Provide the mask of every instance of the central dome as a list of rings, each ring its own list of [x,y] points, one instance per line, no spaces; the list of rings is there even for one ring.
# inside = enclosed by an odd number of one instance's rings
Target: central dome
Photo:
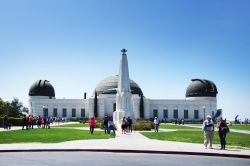
[[[102,94],[115,94],[117,93],[116,88],[118,88],[118,82],[119,76],[117,75],[113,76],[111,76],[106,78],[99,83],[95,89],[95,90],[97,93],[97,95]],[[136,83],[132,80],[130,80],[130,86],[132,95],[133,94],[143,95],[141,88],[139,87],[137,83]]]

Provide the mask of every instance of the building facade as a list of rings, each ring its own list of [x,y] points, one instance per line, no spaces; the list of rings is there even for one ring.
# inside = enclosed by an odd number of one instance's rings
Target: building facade
[[[69,119],[72,118],[87,118],[95,116],[97,119],[101,119],[106,116],[113,116],[113,112],[115,112],[117,107],[116,97],[119,79],[119,75],[115,75],[106,78],[99,83],[95,89],[92,96],[90,98],[78,99],[59,99],[55,98],[55,90],[48,80],[39,80],[32,84],[29,91],[29,114],[36,116],[41,116],[60,117]],[[143,92],[139,86],[135,81],[131,80],[130,81],[132,111],[135,119],[150,119],[157,117],[161,120],[166,120],[170,121],[175,119],[194,120],[199,121],[204,119],[206,115],[215,116],[217,109],[217,94],[218,92],[215,84],[211,81],[203,79],[193,79],[186,91],[186,98],[178,100],[164,99],[152,99],[146,98],[143,94]]]

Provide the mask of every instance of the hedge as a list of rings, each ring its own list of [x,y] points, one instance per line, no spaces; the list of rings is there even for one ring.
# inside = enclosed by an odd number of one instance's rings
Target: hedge
[[[133,130],[138,130],[142,131],[140,130],[145,131],[151,131],[149,130],[154,129],[154,123],[152,121],[148,120],[137,120],[135,124],[133,124]]]
[[[12,117],[8,117],[9,121],[12,127],[13,126],[22,126],[23,122],[23,118]],[[0,117],[0,126],[3,127],[3,121],[4,117]]]

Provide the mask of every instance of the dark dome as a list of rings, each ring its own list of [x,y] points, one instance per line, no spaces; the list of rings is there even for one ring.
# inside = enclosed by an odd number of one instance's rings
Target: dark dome
[[[48,80],[39,80],[35,82],[35,84],[34,82],[30,88],[29,92],[29,96],[47,96],[51,98],[51,97],[55,97],[55,92],[53,87],[49,82]]]
[[[216,86],[212,81],[203,79],[191,79],[192,83],[189,85],[186,91],[186,97],[216,97],[218,92]]]
[[[116,76],[112,76],[108,77],[100,82],[97,86],[95,90],[97,93],[97,95],[102,94],[115,94],[117,93],[116,88],[118,88],[118,80],[119,76],[117,74]],[[138,85],[132,80],[130,80],[131,93],[134,94],[143,95],[142,91]]]

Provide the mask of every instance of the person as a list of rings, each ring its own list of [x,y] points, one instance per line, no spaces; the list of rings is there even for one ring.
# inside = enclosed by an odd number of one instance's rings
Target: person
[[[5,115],[3,121],[4,130],[5,129],[10,129],[10,125],[8,117]]]
[[[206,119],[203,123],[204,140],[204,148],[207,149],[207,146],[209,142],[209,148],[212,149],[213,138],[214,130],[214,125],[210,115],[208,115],[207,114]]]
[[[23,122],[22,129],[23,131],[25,126],[27,131],[28,129],[28,123],[26,115],[23,116]]]
[[[132,120],[129,116],[127,120],[128,122],[128,132],[131,132],[132,134]]]
[[[49,117],[47,117],[46,120],[46,128],[50,129],[51,118]]]
[[[109,134],[108,122],[109,120],[108,116],[105,116],[103,123],[104,127],[104,132],[105,134]]]
[[[123,117],[121,126],[122,130],[122,134],[126,134],[125,129],[126,131],[126,119],[127,118]]]
[[[157,117],[155,117],[154,122],[155,133],[156,132],[158,132],[159,124],[159,119],[158,121]]]
[[[93,134],[95,125],[95,118],[93,117],[91,117],[88,123],[89,123],[90,130],[91,134]]]
[[[45,128],[45,120],[43,116],[41,119],[41,122],[42,128]]]
[[[110,135],[110,131],[113,130],[114,135],[115,133],[115,126],[113,120],[113,119],[114,118],[110,117],[108,122],[109,128],[109,133]]]
[[[37,121],[37,127],[40,128],[41,126],[41,120],[42,120],[40,116],[38,116]]]
[[[226,120],[223,120],[222,117],[218,120],[220,121],[217,123],[217,127],[219,130],[218,129],[220,140],[221,146],[221,150],[225,150],[226,142],[226,135],[228,131],[229,133],[229,129],[227,125]]]
[[[29,115],[28,120],[28,126],[30,130],[32,128],[33,130],[33,119],[32,115]]]

